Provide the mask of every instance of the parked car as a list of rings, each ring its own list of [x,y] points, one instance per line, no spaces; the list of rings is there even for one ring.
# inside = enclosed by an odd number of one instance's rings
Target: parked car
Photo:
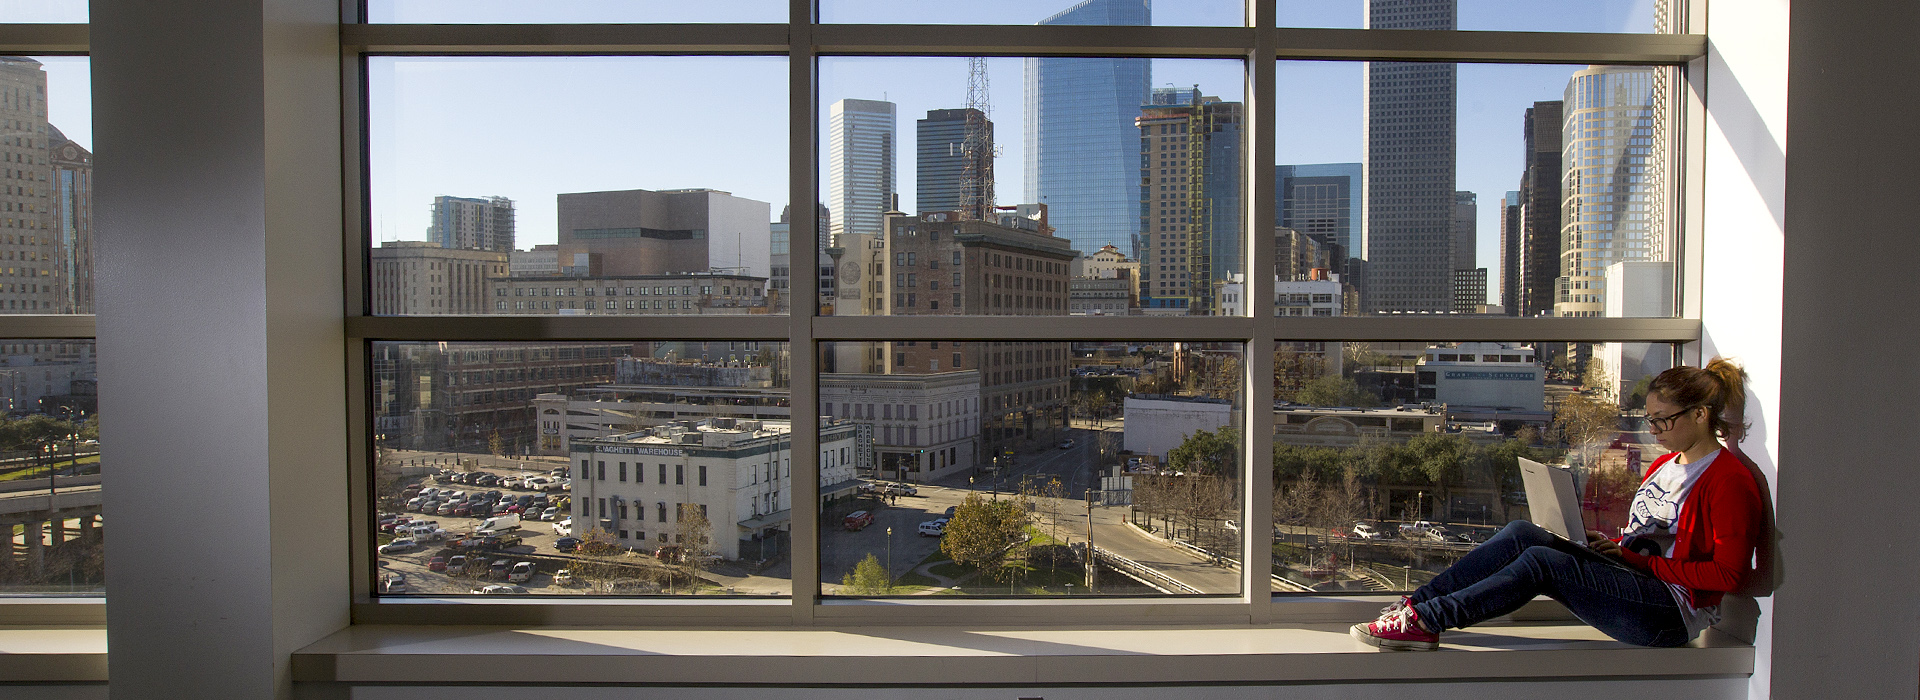
[[[552,525],[555,534],[563,537],[572,536],[572,524],[571,517],[568,517]]]
[[[377,548],[379,554],[401,553],[411,551],[418,548],[418,544],[415,540],[408,538],[399,538]]]
[[[381,592],[391,594],[400,594],[408,592],[407,580],[404,574],[395,572],[384,577],[381,582]]]
[[[543,521],[552,521],[559,517],[561,511],[556,507],[547,507],[541,512],[540,519]]]
[[[497,559],[492,561],[489,567],[488,574],[490,578],[499,579],[505,579],[512,566],[512,561],[505,559]]]
[[[686,556],[683,548],[679,545],[665,545],[654,550],[653,554],[658,560],[673,563],[680,563],[685,561]]]
[[[918,527],[918,535],[923,536],[940,537],[944,535],[944,531],[949,521],[945,518],[936,519],[936,520],[921,522]]]
[[[428,563],[428,570],[433,571],[447,572],[448,568],[448,558],[440,556],[435,556],[430,559]]]
[[[857,531],[863,529],[872,523],[874,519],[871,513],[864,510],[860,510],[849,514],[843,520],[843,527],[849,531]]]
[[[917,488],[911,485],[902,483],[898,484],[889,484],[885,486],[884,495],[907,496],[917,496]]]
[[[554,546],[557,551],[564,553],[572,552],[578,549],[582,541],[578,538],[570,537],[563,537],[555,541]]]
[[[510,570],[507,578],[510,583],[525,583],[530,581],[536,570],[534,563],[529,561],[522,561],[514,564]]]
[[[957,506],[950,506],[945,509],[944,514],[945,518],[952,518],[957,511]]]
[[[469,561],[465,555],[455,555],[447,559],[445,566],[446,573],[450,575],[457,575],[465,572]]]
[[[523,595],[528,593],[526,588],[516,585],[512,585],[490,584],[491,585],[477,586],[473,587],[470,592],[475,594],[498,595]]]
[[[1351,530],[1351,536],[1359,539],[1374,540],[1385,539],[1386,535],[1385,531],[1379,528],[1377,524],[1363,521],[1355,523]]]
[[[552,585],[565,587],[574,585],[574,579],[570,569],[560,569],[555,572],[552,577]]]
[[[1058,448],[1064,450],[1073,448],[1076,443],[1074,439],[1066,439],[1058,442]]]

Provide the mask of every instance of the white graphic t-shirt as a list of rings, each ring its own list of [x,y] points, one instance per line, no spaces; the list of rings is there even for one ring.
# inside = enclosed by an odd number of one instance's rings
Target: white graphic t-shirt
[[[1622,546],[1642,553],[1671,558],[1675,545],[1677,524],[1688,493],[1699,477],[1720,454],[1717,450],[1704,458],[1691,463],[1681,464],[1679,456],[1667,462],[1640,486],[1631,504],[1628,525],[1622,529]],[[1681,610],[1691,636],[1697,636],[1699,632],[1717,622],[1719,617],[1717,605],[1698,610],[1690,605],[1690,595],[1684,586],[1666,583]],[[1657,546],[1658,552],[1649,551],[1648,543]]]

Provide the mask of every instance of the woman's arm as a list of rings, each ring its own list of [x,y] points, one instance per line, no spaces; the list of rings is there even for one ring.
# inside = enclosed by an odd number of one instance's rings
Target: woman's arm
[[[1648,556],[1624,549],[1619,556],[1629,565],[1647,571],[1661,580],[1696,590],[1728,592],[1740,587],[1750,569],[1759,523],[1760,506],[1757,492],[1743,479],[1722,479],[1713,493],[1702,494],[1703,505],[1707,508],[1703,521],[1707,530],[1706,538],[1712,545],[1713,557],[1706,561],[1686,561],[1660,556]]]

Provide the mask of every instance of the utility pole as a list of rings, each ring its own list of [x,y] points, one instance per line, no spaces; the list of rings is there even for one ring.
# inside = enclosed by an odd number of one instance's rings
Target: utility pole
[[[1089,595],[1097,593],[1097,570],[1096,551],[1094,541],[1094,535],[1092,507],[1094,502],[1094,490],[1089,488],[1086,493],[1087,539],[1086,553],[1087,561],[1086,582]]]

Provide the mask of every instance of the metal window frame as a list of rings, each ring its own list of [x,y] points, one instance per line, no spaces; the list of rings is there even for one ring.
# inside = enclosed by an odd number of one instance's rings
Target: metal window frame
[[[1240,595],[1192,599],[894,600],[822,599],[818,591],[817,434],[794,432],[793,594],[790,598],[726,600],[604,598],[544,601],[453,599],[376,599],[371,592],[369,352],[373,341],[527,341],[688,339],[785,341],[792,350],[793,394],[817,396],[817,344],[839,340],[1213,340],[1245,343],[1244,391],[1250,406],[1268,387],[1274,346],[1282,340],[1499,340],[1673,342],[1682,358],[1698,361],[1700,224],[1696,203],[1703,188],[1706,36],[1633,34],[1276,28],[1277,0],[1250,0],[1245,27],[1137,27],[818,24],[815,0],[790,0],[788,24],[441,25],[365,24],[356,0],[343,0],[340,46],[343,121],[346,348],[349,388],[353,612],[356,623],[720,626],[841,624],[1070,623],[1126,619],[1183,624],[1232,624],[1347,619],[1378,604],[1373,599],[1268,596],[1263,577],[1243,572]],[[1666,65],[1680,69],[1678,188],[1674,209],[1681,241],[1678,319],[1556,319],[1408,317],[1274,318],[1263,301],[1240,317],[823,317],[807,302],[785,317],[375,317],[368,307],[366,57],[379,56],[784,55],[789,69],[789,201],[814,201],[818,194],[818,58],[825,56],[1105,56],[1233,59],[1246,65],[1246,222],[1273,219],[1276,75],[1279,60]],[[90,48],[85,24],[0,25],[0,54],[84,54]],[[92,316],[0,316],[0,337],[93,339]],[[103,615],[98,601],[44,600],[0,608],[0,620],[49,614],[83,623]],[[801,215],[792,225],[793,268],[817,269],[817,218]],[[1247,522],[1270,520],[1271,479],[1248,478],[1242,495]],[[1271,452],[1272,413],[1246,410],[1246,455]],[[1268,571],[1271,551],[1256,544],[1258,528],[1243,528],[1244,572]],[[1249,270],[1271,269],[1276,254],[1271,236],[1247,236]],[[817,299],[817,275],[794,276],[794,297]],[[792,401],[796,424],[817,421],[816,400]],[[1249,274],[1249,295],[1270,301],[1274,280]],[[1699,27],[1703,3],[1690,3],[1683,18]]]
[[[32,626],[37,625],[68,625],[99,626],[105,623],[105,602],[102,596],[25,595],[21,596],[0,596],[0,624]],[[87,24],[0,24],[0,55],[55,56],[87,55],[89,49]],[[96,336],[96,320],[93,314],[73,315],[0,315],[0,338],[28,340],[94,340]]]

